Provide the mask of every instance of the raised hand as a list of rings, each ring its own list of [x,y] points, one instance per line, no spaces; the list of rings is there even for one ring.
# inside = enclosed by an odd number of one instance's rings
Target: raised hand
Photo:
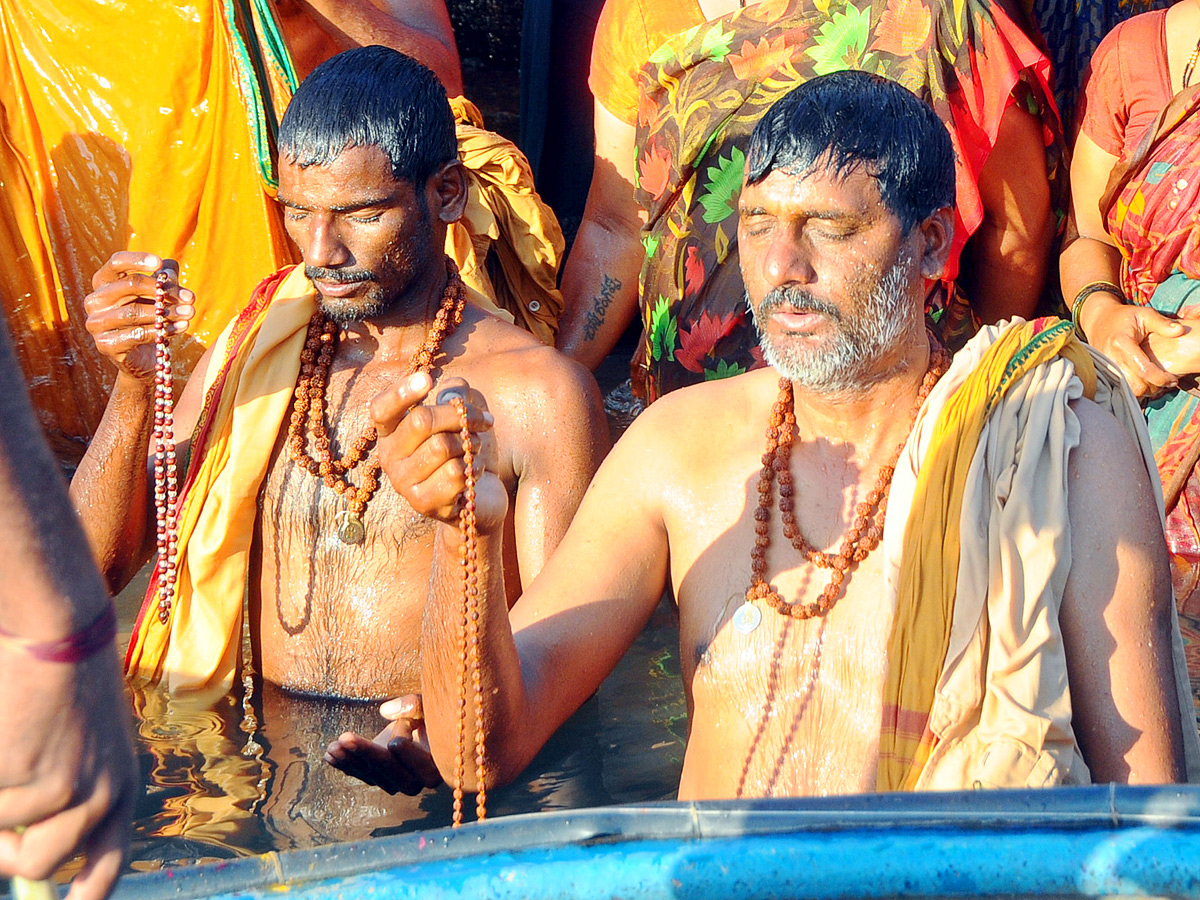
[[[373,398],[368,409],[377,429],[379,460],[391,483],[418,513],[456,526],[466,483],[460,413],[451,402],[455,397],[464,401],[474,446],[474,472],[476,479],[476,515],[478,532],[485,534],[497,532],[503,525],[507,509],[507,494],[495,473],[497,452],[492,432],[493,418],[482,395],[461,379],[445,379],[433,405],[422,405],[433,385],[427,373],[416,373]]]
[[[92,281],[93,291],[85,298],[86,326],[101,353],[116,365],[119,371],[138,380],[152,382],[154,377],[154,362],[156,271],[162,267],[170,271],[167,332],[172,336],[185,332],[194,313],[195,293],[177,284],[178,263],[150,254],[128,251],[115,252],[94,275]]]

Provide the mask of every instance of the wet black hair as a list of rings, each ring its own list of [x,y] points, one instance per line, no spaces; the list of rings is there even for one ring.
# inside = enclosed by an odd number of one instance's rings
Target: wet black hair
[[[955,198],[954,152],[948,131],[931,107],[899,84],[873,74],[847,70],[816,77],[787,93],[770,107],[754,128],[747,151],[746,182],[755,185],[777,169],[792,174],[808,173],[821,161],[841,177],[860,165],[876,179],[883,204],[902,221],[905,232],[941,208],[954,206]]]
[[[377,146],[390,160],[394,177],[421,186],[441,165],[457,156],[455,121],[444,89],[430,69],[400,52],[381,46],[368,46],[344,51],[318,66],[298,87],[280,123],[278,139],[279,152],[301,167],[329,164],[350,146]]]

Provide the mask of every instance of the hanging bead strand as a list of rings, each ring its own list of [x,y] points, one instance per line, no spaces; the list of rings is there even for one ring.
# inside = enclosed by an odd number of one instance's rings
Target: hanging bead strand
[[[168,333],[167,305],[171,277],[169,269],[161,268],[155,273],[155,390],[153,438],[154,448],[154,493],[156,520],[156,539],[159,563],[157,617],[164,626],[169,619],[175,596],[177,565],[177,530],[174,517],[178,493],[178,480],[174,440],[173,415],[173,365]]]
[[[463,505],[459,515],[460,545],[460,562],[463,587],[459,634],[459,713],[458,746],[455,769],[453,825],[458,828],[462,823],[462,784],[465,772],[466,740],[468,709],[468,678],[471,682],[475,730],[476,817],[480,822],[486,818],[486,753],[484,729],[482,674],[480,660],[480,612],[479,608],[476,501],[475,446],[470,432],[466,404],[460,397],[450,401],[459,414],[465,480]]]

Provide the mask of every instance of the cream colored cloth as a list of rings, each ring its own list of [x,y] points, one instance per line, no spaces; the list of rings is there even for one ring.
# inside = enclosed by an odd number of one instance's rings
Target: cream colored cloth
[[[1010,389],[988,420],[971,463],[961,517],[962,545],[948,652],[931,711],[930,726],[938,740],[917,783],[917,789],[959,789],[975,787],[1031,787],[1091,782],[1075,738],[1065,658],[1058,621],[1059,606],[1071,564],[1067,490],[1068,459],[1079,440],[1079,423],[1069,404],[1082,395],[1082,385],[1070,362],[1060,357],[1034,370]],[[918,415],[910,442],[897,466],[889,501],[890,514],[883,538],[885,599],[894,606],[907,516],[895,514],[912,506],[917,473],[941,410],[1006,325],[983,329],[960,351]],[[1133,434],[1155,487],[1157,472],[1140,410],[1124,381],[1107,361],[1093,353],[1098,383],[1095,399]],[[1189,782],[1200,777],[1200,746],[1175,612],[1172,604],[1173,658],[1183,724]],[[1154,491],[1161,519],[1161,492]]]

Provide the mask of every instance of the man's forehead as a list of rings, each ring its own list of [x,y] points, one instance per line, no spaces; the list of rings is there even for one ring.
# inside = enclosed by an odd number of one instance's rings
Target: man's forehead
[[[817,201],[867,212],[882,206],[882,199],[877,180],[862,163],[839,168],[823,157],[813,165],[803,169],[777,168],[754,184],[743,182],[739,206],[743,211],[764,201],[810,203]]]
[[[372,146],[349,146],[330,159],[322,161],[311,161],[281,153],[279,157],[279,197],[282,202],[296,201],[307,195],[336,193],[340,195],[370,197],[398,194],[413,187],[406,181],[395,177],[389,158],[380,148]]]

